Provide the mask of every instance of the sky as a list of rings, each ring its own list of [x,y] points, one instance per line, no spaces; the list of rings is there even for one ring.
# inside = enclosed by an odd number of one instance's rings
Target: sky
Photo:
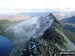
[[[45,11],[43,10],[47,9],[45,10],[54,9],[68,10],[74,10],[75,8],[75,0],[0,0],[0,9],[7,9],[8,10],[9,9],[14,10],[12,9],[20,10],[24,11],[22,10],[37,10],[37,9]]]

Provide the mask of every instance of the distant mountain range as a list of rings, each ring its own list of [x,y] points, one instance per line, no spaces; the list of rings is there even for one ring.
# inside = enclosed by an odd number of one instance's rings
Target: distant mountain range
[[[59,13],[55,12],[57,13],[52,13],[56,16],[57,20],[64,20],[69,18],[75,16],[75,12],[57,12]]]
[[[70,31],[75,34],[75,16],[70,17],[65,19],[60,20],[60,21],[64,26],[64,27]]]
[[[61,20],[61,23],[70,23],[75,24],[75,16],[74,16]]]

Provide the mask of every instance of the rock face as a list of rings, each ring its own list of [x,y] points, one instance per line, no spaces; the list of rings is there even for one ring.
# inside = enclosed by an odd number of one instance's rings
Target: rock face
[[[5,30],[3,35],[8,37],[12,42],[14,47],[12,51],[9,56],[21,56],[24,49],[27,49],[25,48],[27,44],[29,45],[27,46],[32,46],[29,44],[28,43],[31,43],[30,39],[35,39],[36,43],[37,41],[40,46],[34,45],[33,46],[37,46],[39,51],[39,53],[42,53],[39,55],[38,52],[37,50],[37,56],[40,56],[40,55],[43,56],[48,56],[53,55],[55,54],[50,54],[51,52],[54,53],[58,51],[74,51],[75,49],[75,43],[74,45],[75,41],[75,36],[73,35],[62,27],[60,23],[58,22],[53,14],[49,14],[49,15],[37,17],[32,18],[25,21],[23,21],[12,26],[11,24],[10,26],[5,29],[7,30]]]

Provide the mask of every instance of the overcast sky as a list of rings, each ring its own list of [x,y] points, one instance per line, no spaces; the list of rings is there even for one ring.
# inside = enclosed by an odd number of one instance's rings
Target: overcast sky
[[[0,8],[3,9],[74,9],[75,7],[75,0],[0,0]]]

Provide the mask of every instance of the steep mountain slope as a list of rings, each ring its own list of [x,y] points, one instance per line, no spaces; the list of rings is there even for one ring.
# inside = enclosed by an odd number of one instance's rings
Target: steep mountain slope
[[[58,22],[53,14],[49,14],[49,15],[37,17],[34,17],[25,21],[22,21],[14,25],[11,25],[7,27],[4,31],[5,32],[1,34],[8,37],[8,40],[9,38],[12,42],[14,47],[11,53],[10,52],[10,56],[21,56],[22,54],[23,49],[25,48],[28,43],[30,43],[30,39],[33,39],[31,38],[36,39],[34,40],[40,44],[40,46],[38,47],[40,51],[42,56],[50,56],[51,55],[50,52],[53,52],[54,53],[58,51],[74,51],[75,49],[75,43],[74,45],[75,41],[75,36],[68,31],[64,29],[60,23]],[[37,56],[39,56],[38,54]]]

